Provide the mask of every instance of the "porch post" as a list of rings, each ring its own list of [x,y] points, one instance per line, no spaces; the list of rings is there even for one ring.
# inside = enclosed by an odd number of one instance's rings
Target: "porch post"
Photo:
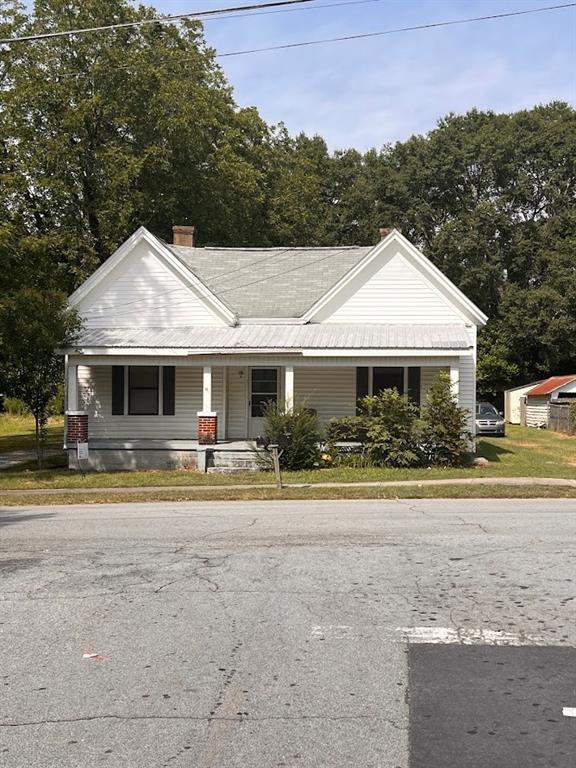
[[[285,366],[285,407],[286,411],[290,411],[293,409],[294,401],[294,366]]]
[[[202,445],[212,445],[217,443],[217,414],[212,409],[212,366],[204,366],[202,377],[202,411],[197,412],[198,420],[198,442]]]
[[[67,362],[66,391],[66,445],[73,445],[79,442],[88,442],[88,415],[84,410],[79,410],[78,391],[78,364]]]
[[[212,412],[212,370],[211,366],[203,366],[203,404],[202,408],[203,412],[208,413]]]
[[[459,372],[459,366],[450,366],[450,376],[451,390],[454,397],[457,403],[459,403],[459,381],[460,377]]]
[[[66,410],[74,411],[78,410],[78,397],[77,374],[78,365],[76,364],[68,363],[67,368],[67,397]]]

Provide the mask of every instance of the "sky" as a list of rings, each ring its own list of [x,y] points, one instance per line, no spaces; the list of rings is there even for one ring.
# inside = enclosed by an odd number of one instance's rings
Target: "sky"
[[[432,130],[439,118],[451,112],[462,113],[472,108],[509,112],[554,100],[564,100],[576,105],[576,7],[516,17],[330,44],[219,59],[239,106],[255,106],[268,124],[284,123],[292,134],[302,131],[323,136],[332,150],[353,147],[362,151]],[[316,0],[303,10],[205,21],[206,42],[220,52],[384,30],[406,26],[555,5],[564,0],[384,0],[322,8],[344,0]],[[255,0],[151,0],[161,13],[173,13],[249,4]]]

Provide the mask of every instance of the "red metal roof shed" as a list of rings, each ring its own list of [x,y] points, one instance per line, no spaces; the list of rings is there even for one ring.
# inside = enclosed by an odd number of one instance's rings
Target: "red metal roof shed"
[[[559,388],[576,380],[576,375],[565,375],[563,376],[553,376],[537,385],[526,393],[527,397],[533,396],[546,395],[553,392]]]

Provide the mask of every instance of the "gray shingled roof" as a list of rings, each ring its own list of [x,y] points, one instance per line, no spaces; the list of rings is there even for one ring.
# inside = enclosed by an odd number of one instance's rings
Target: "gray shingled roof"
[[[219,298],[240,317],[280,318],[301,316],[334,285],[372,250],[373,246],[366,247],[272,248],[195,248],[166,244],[169,249]]]
[[[259,325],[228,327],[158,328],[153,327],[84,329],[77,340],[78,347],[146,348],[184,348],[193,351],[289,350],[296,351],[307,349],[423,349],[467,349],[472,345],[463,326],[455,325],[403,325],[293,324]]]

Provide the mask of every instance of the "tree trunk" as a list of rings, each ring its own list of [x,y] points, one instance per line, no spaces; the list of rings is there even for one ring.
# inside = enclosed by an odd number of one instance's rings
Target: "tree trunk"
[[[42,469],[42,445],[40,423],[40,417],[38,413],[34,413],[35,425],[36,452],[37,456],[37,466],[39,470]]]

